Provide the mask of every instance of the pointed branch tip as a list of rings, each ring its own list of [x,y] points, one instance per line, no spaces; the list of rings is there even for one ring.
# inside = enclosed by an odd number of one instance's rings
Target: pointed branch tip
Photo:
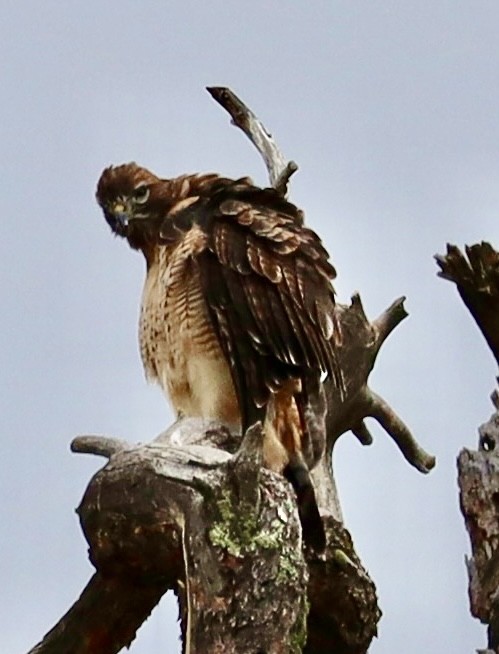
[[[271,186],[284,196],[286,195],[289,178],[299,168],[294,161],[286,161],[279,148],[269,132],[258,118],[240,98],[227,87],[212,86],[214,87],[206,87],[211,96],[230,114],[233,124],[241,129],[251,141],[263,158],[269,177]]]
[[[381,345],[395,328],[401,322],[409,315],[404,306],[406,298],[405,296],[401,296],[392,303],[378,318],[374,320],[372,324],[376,332],[377,348],[379,349]]]

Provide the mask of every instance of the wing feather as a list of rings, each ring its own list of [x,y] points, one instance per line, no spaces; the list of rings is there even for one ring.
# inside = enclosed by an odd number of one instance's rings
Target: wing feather
[[[199,268],[203,294],[210,317],[231,370],[243,418],[243,429],[262,417],[270,394],[277,390],[290,379],[302,378],[312,372],[316,377],[325,372],[341,384],[335,348],[333,312],[334,308],[334,294],[331,284],[335,271],[319,238],[313,231],[303,226],[302,213],[271,189],[258,189],[243,180],[226,184],[208,197],[202,197],[184,210],[189,216],[185,223],[196,224],[206,232],[207,247],[194,257]]]

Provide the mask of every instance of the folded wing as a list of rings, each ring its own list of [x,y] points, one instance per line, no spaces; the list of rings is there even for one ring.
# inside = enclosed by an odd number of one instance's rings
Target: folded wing
[[[331,284],[335,271],[318,236],[304,225],[301,212],[271,189],[260,189],[249,184],[246,179],[224,184],[208,197],[202,197],[177,213],[173,222],[167,218],[160,236],[167,241],[172,231],[196,224],[206,233],[206,247],[196,255],[195,262],[199,268],[202,290],[209,314],[223,351],[229,363],[242,415],[243,430],[263,417],[270,394],[281,388],[288,380],[326,373],[341,387],[342,381],[337,361],[333,318],[334,292]]]

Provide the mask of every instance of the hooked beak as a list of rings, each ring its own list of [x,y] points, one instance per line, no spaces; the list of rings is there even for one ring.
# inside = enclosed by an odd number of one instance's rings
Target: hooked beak
[[[129,220],[129,213],[126,206],[122,201],[118,201],[104,212],[106,220],[114,233],[120,236],[125,237],[127,233]]]
[[[118,226],[124,231],[128,225],[129,218],[124,203],[118,202],[113,206],[112,210],[113,216]]]

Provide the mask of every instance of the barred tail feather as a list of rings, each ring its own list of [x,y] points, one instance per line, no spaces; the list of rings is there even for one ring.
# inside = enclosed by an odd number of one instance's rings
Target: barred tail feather
[[[284,470],[284,475],[291,484],[296,494],[300,521],[302,526],[303,538],[305,543],[319,553],[324,551],[326,546],[326,537],[322,520],[320,515],[312,482],[309,471],[303,459],[299,453],[295,453],[286,466]]]

